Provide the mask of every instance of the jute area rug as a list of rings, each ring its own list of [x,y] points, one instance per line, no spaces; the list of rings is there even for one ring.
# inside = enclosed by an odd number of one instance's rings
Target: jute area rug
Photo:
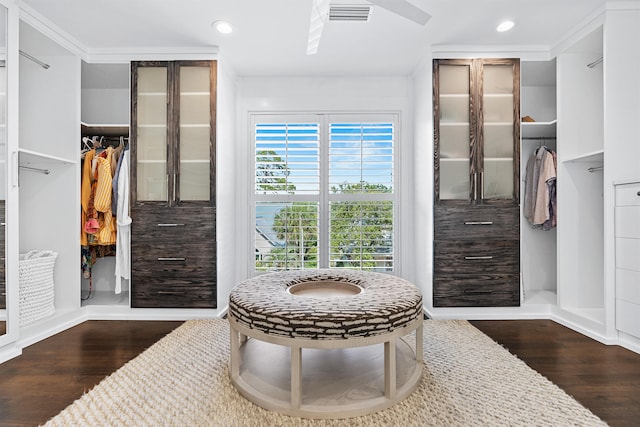
[[[189,320],[111,375],[48,422],[47,426],[380,426],[577,426],[606,425],[601,420],[564,392],[466,321],[446,320],[426,320],[424,326],[424,353],[425,367],[421,384],[409,398],[390,408],[371,415],[341,420],[314,420],[290,417],[262,409],[240,396],[228,378],[229,333],[227,320]]]

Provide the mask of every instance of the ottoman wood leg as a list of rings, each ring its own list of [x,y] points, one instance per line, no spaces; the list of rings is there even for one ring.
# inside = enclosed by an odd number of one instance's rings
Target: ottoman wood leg
[[[240,369],[239,350],[240,340],[239,333],[232,327],[230,327],[230,370],[231,378],[235,380],[239,379]]]
[[[392,338],[384,343],[384,357],[385,397],[388,399],[394,399],[396,395],[396,338]]]
[[[291,405],[292,409],[296,409],[300,408],[301,402],[302,369],[302,348],[292,346],[291,349]]]

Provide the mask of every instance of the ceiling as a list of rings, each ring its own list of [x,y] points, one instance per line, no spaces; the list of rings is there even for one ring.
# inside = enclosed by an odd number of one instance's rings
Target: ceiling
[[[105,52],[126,49],[218,46],[221,58],[240,76],[315,76],[322,75],[345,76],[382,76],[411,74],[433,45],[450,46],[517,47],[521,50],[549,50],[579,25],[603,7],[606,0],[408,0],[433,16],[424,27],[374,5],[369,22],[327,22],[323,29],[318,54],[306,56],[306,48],[312,0],[21,0],[29,7],[55,24],[80,43],[89,52]],[[212,20],[229,20],[236,30],[230,35],[218,35],[211,27]],[[508,33],[497,33],[494,28],[504,19],[514,20],[517,26]],[[365,0],[333,0],[332,4],[366,4]]]

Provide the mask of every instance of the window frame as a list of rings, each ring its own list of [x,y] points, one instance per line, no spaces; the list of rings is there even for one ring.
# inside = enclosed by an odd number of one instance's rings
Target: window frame
[[[250,230],[248,248],[250,252],[248,268],[251,276],[265,273],[256,269],[255,239],[256,227],[256,203],[263,202],[289,203],[298,202],[318,202],[318,268],[328,268],[330,261],[330,236],[329,211],[330,201],[352,201],[359,202],[388,200],[392,202],[392,211],[393,231],[392,235],[393,261],[393,268],[385,273],[399,276],[401,264],[399,239],[400,231],[399,220],[400,188],[400,112],[327,112],[311,113],[249,112],[249,143],[250,147],[249,164],[247,169],[249,190],[249,212]],[[256,194],[255,188],[256,148],[256,125],[265,123],[319,123],[319,171],[320,179],[319,194],[274,194],[266,195]],[[344,123],[346,122],[360,123],[381,122],[393,124],[393,158],[392,193],[358,194],[331,194],[329,178],[330,148],[330,123]]]

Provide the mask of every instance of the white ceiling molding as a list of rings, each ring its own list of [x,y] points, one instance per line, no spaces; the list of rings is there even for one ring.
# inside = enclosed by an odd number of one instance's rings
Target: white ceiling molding
[[[87,50],[85,61],[89,63],[125,63],[131,61],[156,60],[160,61],[175,60],[212,60],[219,59],[219,48],[216,46],[208,47],[141,47],[122,49],[124,48],[96,48]]]
[[[555,46],[552,47],[551,52],[553,57],[557,56],[563,52],[597,28],[604,25],[605,15],[605,8],[603,7],[594,12],[580,23],[568,31]]]
[[[60,46],[89,63],[125,63],[135,60],[205,60],[218,59],[219,50],[218,46],[200,47],[139,47],[127,49],[119,48],[108,49],[104,48],[92,49],[88,48],[67,33],[52,22],[24,3],[20,3],[20,20],[29,25]]]
[[[452,58],[456,59],[471,58],[520,58],[524,60],[548,60],[552,58],[550,51],[550,46],[542,45],[504,45],[500,46],[492,45],[485,46],[479,45],[433,45],[431,50],[433,58]]]
[[[636,0],[620,0],[616,1],[610,1],[605,4],[606,10],[640,10],[640,3]]]
[[[19,16],[20,20],[28,24],[71,53],[84,58],[86,47],[55,24],[27,5],[22,2],[19,2]]]

